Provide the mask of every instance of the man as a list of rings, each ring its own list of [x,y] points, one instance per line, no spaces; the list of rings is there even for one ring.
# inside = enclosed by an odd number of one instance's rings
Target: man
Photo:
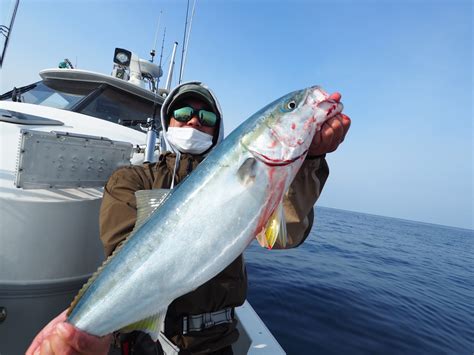
[[[119,169],[110,178],[105,188],[100,215],[100,232],[106,255],[110,255],[132,230],[136,221],[136,208],[135,191],[147,189],[173,188],[192,172],[205,157],[223,138],[223,116],[216,97],[200,82],[181,84],[171,92],[162,106],[161,118],[164,129],[167,149],[159,158],[158,162]],[[233,309],[245,301],[247,290],[247,280],[243,257],[239,257],[215,277],[195,290],[177,299],[169,307],[165,321],[164,336],[182,353],[232,354],[231,344],[237,340],[236,321],[233,317]],[[284,204],[289,243],[286,248],[299,246],[309,234],[313,221],[313,206],[320,194],[329,172],[324,155],[335,150],[344,139],[350,125],[350,118],[341,114],[326,122],[315,137],[307,157],[285,197]],[[40,332],[26,353],[31,355],[37,351],[41,354],[106,354],[112,341],[112,335],[98,338],[82,332],[65,322],[66,316],[64,312]],[[154,343],[148,335],[140,332],[128,334],[116,334],[111,351],[118,353],[155,354],[161,352],[160,342]],[[339,101],[341,95],[333,93],[332,98]]]

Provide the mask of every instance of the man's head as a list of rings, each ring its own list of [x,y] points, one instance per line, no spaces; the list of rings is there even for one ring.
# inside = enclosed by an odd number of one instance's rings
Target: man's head
[[[222,139],[223,134],[222,115],[219,106],[215,97],[205,86],[198,82],[184,83],[171,91],[162,108],[162,120],[163,126],[166,132],[167,149],[176,150],[187,153],[197,154],[201,154],[205,153]]]

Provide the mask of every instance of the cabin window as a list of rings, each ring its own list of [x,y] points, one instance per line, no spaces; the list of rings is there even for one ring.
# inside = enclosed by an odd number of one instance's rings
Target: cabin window
[[[149,101],[132,94],[126,93],[109,86],[107,86],[100,94],[87,103],[85,107],[78,109],[77,112],[96,117],[136,129],[140,130],[139,125],[141,123],[146,123],[147,118],[152,116],[153,110],[153,103]]]
[[[112,122],[132,128],[141,131],[140,124],[146,123],[148,117],[151,117],[153,113],[153,102],[136,95],[118,89],[104,83],[78,81],[72,80],[47,79],[24,87],[13,90],[0,96],[0,100],[6,100],[11,101],[13,97],[15,101],[46,106],[77,112]]]

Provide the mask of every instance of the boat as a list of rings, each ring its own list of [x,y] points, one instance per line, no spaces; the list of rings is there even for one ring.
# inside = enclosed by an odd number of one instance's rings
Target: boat
[[[169,89],[172,67],[169,71],[166,88],[158,88],[159,79],[162,75],[161,67],[123,48],[115,48],[112,74],[108,75],[75,68],[67,58],[56,68],[40,71],[40,81],[10,91],[0,96],[0,217],[1,226],[0,241],[0,355],[18,354],[24,352],[37,332],[53,318],[67,307],[79,289],[104,260],[103,249],[99,239],[98,217],[104,184],[115,169],[122,166],[152,161],[160,152],[160,129],[153,119],[153,112],[158,112]],[[236,310],[241,335],[233,350],[237,354],[284,354],[282,348],[248,302]]]

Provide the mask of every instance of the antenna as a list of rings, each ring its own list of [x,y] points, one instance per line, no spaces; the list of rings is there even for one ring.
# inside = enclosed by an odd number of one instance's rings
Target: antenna
[[[164,46],[166,32],[166,28],[165,26],[164,31],[162,43],[160,56],[159,67],[162,68],[162,62]],[[160,77],[157,78],[156,88],[158,91]]]
[[[160,58],[159,66],[161,67],[162,63],[163,54],[165,38],[166,34],[166,28],[165,26],[164,31],[162,43],[161,49]]]
[[[160,23],[161,21],[162,12],[160,9],[160,13],[159,17],[156,31],[155,35],[154,44],[151,51],[150,52],[151,58],[150,62],[152,62],[153,64],[155,54],[156,52],[156,47],[159,30]]]

